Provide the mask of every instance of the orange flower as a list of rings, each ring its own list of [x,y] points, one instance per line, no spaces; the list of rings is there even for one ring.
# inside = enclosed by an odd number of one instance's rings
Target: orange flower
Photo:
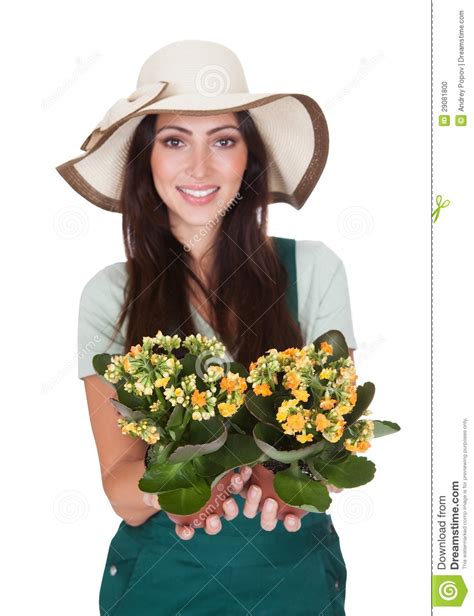
[[[330,344],[325,341],[322,341],[319,348],[330,355],[334,354],[333,353],[333,348]]]
[[[318,413],[315,421],[316,429],[321,432],[329,426],[331,422],[330,422],[324,414],[320,413]]]
[[[258,384],[253,387],[255,394],[263,396],[271,396],[273,392],[271,390],[268,384],[264,383],[265,384]]]
[[[320,403],[320,407],[324,410],[330,410],[337,404],[337,400],[336,400],[329,398],[324,398]]]
[[[354,445],[352,444],[348,438],[344,443],[344,447],[348,450],[354,452],[363,452],[367,450],[371,445],[368,441],[360,441]]]
[[[285,380],[285,385],[286,389],[291,389],[289,390],[297,389],[298,385],[299,385],[301,380],[298,374],[292,370],[287,373]]]
[[[296,348],[290,347],[292,348],[288,348],[280,353],[281,356],[291,358],[296,357],[294,356],[298,353],[298,349]]]
[[[312,441],[313,439],[313,434],[305,434],[307,435],[300,434],[302,435],[297,435],[296,438],[299,442],[304,443],[308,441]]]
[[[129,358],[128,354],[127,354],[124,359],[123,364],[124,371],[130,373],[131,366],[130,365]]]
[[[295,389],[290,393],[299,401],[307,402],[309,397],[309,392],[305,390],[299,389]]]
[[[139,344],[135,346],[132,346],[130,350],[130,354],[134,357],[138,355],[142,350],[142,346]]]
[[[249,372],[255,369],[257,365],[257,362],[251,362],[249,366]]]
[[[198,405],[196,406],[203,407],[205,404],[206,400],[206,396],[205,392],[199,392],[197,389],[193,392],[191,400],[193,406]]]
[[[304,427],[305,423],[305,419],[301,413],[297,413],[295,414],[289,415],[287,419],[287,426],[292,430],[297,431],[301,431]]]
[[[234,391],[238,391],[242,392],[247,389],[247,384],[244,378],[237,375],[233,377],[223,377],[220,382],[221,390],[225,390],[228,394]]]

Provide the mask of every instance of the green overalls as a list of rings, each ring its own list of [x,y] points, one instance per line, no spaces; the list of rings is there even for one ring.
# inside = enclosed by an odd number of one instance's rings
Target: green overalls
[[[244,616],[273,616],[281,612],[295,616],[344,616],[346,569],[337,533],[328,514],[310,513],[303,516],[300,531],[288,532],[280,520],[273,531],[265,531],[260,527],[261,512],[251,519],[242,515],[245,499],[237,493],[235,497],[240,514],[230,522],[221,517],[222,529],[217,535],[207,535],[204,529],[196,529],[193,538],[187,542],[176,535],[175,524],[160,510],[140,526],[132,527],[122,521],[110,544],[103,575],[99,598],[100,616]],[[281,259],[287,269],[291,281],[286,296],[293,314],[298,320],[298,306],[296,277],[295,239],[274,238]]]

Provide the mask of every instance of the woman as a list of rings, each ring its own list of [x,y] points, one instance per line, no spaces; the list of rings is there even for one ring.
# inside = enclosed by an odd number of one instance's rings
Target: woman
[[[286,608],[293,614],[343,615],[346,577],[345,565],[331,517],[285,506],[272,489],[273,471],[261,465],[229,473],[214,489],[200,525],[162,511],[156,496],[141,493],[137,484],[144,471],[145,442],[121,434],[116,425],[116,412],[109,400],[116,391],[95,374],[90,358],[98,352],[123,353],[149,332],[215,335],[227,346],[226,361],[236,360],[246,365],[270,348],[301,347],[332,327],[342,330],[350,347],[355,348],[347,283],[343,262],[323,242],[286,240],[267,236],[267,206],[273,201],[285,201],[300,209],[319,178],[327,157],[327,132],[324,117],[315,101],[303,95],[250,95],[240,63],[230,49],[205,41],[178,41],[159,50],[143,64],[135,93],[115,104],[82,146],[87,154],[57,168],[73,188],[100,208],[122,212],[126,263],[116,263],[99,271],[83,288],[79,316],[79,376],[83,379],[106,495],[122,521],[110,545],[99,598],[101,614],[271,614]],[[205,79],[208,68],[218,72],[228,84],[216,94]],[[242,515],[232,494],[244,499]]]

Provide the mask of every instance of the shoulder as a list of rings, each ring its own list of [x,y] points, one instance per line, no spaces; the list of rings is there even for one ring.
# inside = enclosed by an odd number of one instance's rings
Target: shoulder
[[[303,265],[310,265],[322,267],[329,267],[333,268],[338,266],[342,261],[338,254],[326,244],[319,240],[296,240],[296,252],[297,260]]]
[[[296,257],[298,282],[301,287],[302,295],[310,291],[314,295],[315,292],[323,293],[328,287],[336,273],[341,269],[344,269],[343,261],[335,251],[322,241],[318,240],[296,240]]]
[[[106,266],[95,273],[91,278],[86,281],[81,293],[81,303],[87,301],[102,300],[107,297],[118,298],[123,294],[123,290],[125,286],[127,276],[126,269],[126,262],[117,262]]]

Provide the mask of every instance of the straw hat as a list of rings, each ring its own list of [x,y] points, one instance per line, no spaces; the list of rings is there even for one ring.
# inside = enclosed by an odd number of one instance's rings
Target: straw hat
[[[318,181],[327,160],[329,139],[326,120],[318,104],[309,95],[293,93],[250,93],[240,61],[230,49],[218,43],[199,40],[182,40],[162,47],[146,60],[139,73],[136,90],[127,97],[117,100],[80,147],[86,153],[55,168],[71,187],[93,204],[110,211],[121,212],[120,201],[122,182],[129,144],[136,128],[146,114],[175,113],[185,115],[207,115],[248,110],[265,144],[268,158],[269,202],[285,202],[300,210]]]

